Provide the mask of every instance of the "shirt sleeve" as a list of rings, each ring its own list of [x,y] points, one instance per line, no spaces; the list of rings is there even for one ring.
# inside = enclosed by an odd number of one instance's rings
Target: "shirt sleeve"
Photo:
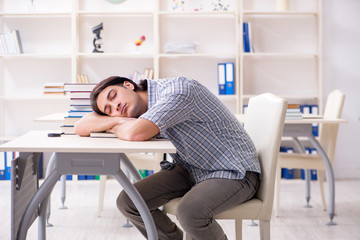
[[[147,112],[140,116],[140,118],[146,119],[156,124],[160,128],[160,133],[164,132],[168,128],[173,127],[173,126],[190,118],[191,114],[194,109],[193,105],[194,103],[194,95],[191,90],[192,86],[186,79],[177,79],[160,93],[160,96],[156,102]]]

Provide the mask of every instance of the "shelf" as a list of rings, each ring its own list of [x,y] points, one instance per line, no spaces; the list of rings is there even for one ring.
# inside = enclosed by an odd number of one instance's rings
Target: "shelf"
[[[279,58],[316,58],[320,55],[316,54],[306,53],[261,53],[253,52],[251,53],[243,53],[241,54],[245,57],[269,57],[274,58],[272,57]]]
[[[242,12],[244,13],[242,14],[247,15],[280,15],[278,16],[285,15],[283,16],[290,15],[315,15],[315,16],[319,14],[319,12],[317,11],[260,11],[246,10]]]
[[[72,13],[70,12],[0,12],[0,17],[39,17],[67,17],[71,16]]]
[[[161,58],[193,58],[191,57],[200,58],[210,58],[227,59],[231,59],[236,57],[236,55],[234,54],[226,54],[208,53],[195,53],[191,54],[181,53],[164,53],[157,55]]]
[[[77,14],[81,16],[83,15],[87,15],[91,16],[92,15],[97,17],[98,16],[110,16],[123,17],[121,16],[130,17],[139,17],[137,16],[151,17],[153,16],[153,12],[148,12],[144,11],[134,12],[114,11],[78,11]]]
[[[59,59],[64,58],[64,59],[68,58],[70,59],[72,57],[71,54],[58,54],[54,53],[56,54],[15,54],[1,55],[0,58],[9,59],[31,59],[40,58],[55,59]]]
[[[79,57],[96,58],[132,58],[145,59],[149,59],[154,57],[154,54],[133,53],[79,53],[78,55]]]
[[[9,101],[13,102],[18,101],[20,102],[25,101],[62,101],[66,101],[70,100],[70,97],[66,95],[44,95],[42,96],[30,96],[20,97],[12,96],[10,97],[6,96],[2,96],[0,99],[4,101]]]
[[[187,16],[185,17],[192,16],[197,16],[216,17],[220,17],[224,16],[226,17],[230,16],[232,17],[236,16],[236,12],[232,11],[217,11],[219,12],[207,11],[189,12],[183,11],[185,12],[176,12],[164,11],[160,11],[158,14],[161,16]]]

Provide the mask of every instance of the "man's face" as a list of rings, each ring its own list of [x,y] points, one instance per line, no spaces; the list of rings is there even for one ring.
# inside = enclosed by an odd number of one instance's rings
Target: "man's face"
[[[130,83],[125,80],[123,87],[116,85],[106,87],[98,96],[97,101],[97,105],[100,110],[104,113],[109,116],[118,117],[138,117],[141,115],[140,110],[140,98],[137,92],[133,92],[134,86]]]

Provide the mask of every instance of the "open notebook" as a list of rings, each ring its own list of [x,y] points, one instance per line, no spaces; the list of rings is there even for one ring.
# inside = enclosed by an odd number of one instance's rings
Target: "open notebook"
[[[91,132],[90,135],[91,138],[116,138],[115,134],[108,132],[101,131],[99,132]]]

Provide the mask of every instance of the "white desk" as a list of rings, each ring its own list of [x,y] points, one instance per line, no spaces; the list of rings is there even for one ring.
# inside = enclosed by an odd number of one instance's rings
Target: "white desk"
[[[319,117],[314,116],[311,118],[305,118],[297,120],[293,120],[285,119],[283,134],[284,137],[292,137],[296,145],[300,152],[305,153],[305,151],[301,145],[298,139],[300,137],[306,137],[316,149],[325,163],[329,180],[329,207],[328,214],[329,212],[330,221],[327,225],[334,225],[333,218],[334,218],[335,196],[335,182],[333,170],[331,163],[326,153],[322,147],[312,133],[312,124],[335,124],[346,123],[347,121],[343,119],[326,119]],[[307,185],[307,198],[310,199],[309,190],[309,177],[306,177]],[[236,115],[239,121],[244,122],[246,116],[242,115]]]
[[[113,175],[122,186],[137,207],[144,220],[148,235],[148,239],[157,240],[157,234],[153,220],[145,203],[130,181],[122,171],[120,167],[120,161],[127,168],[134,179],[139,180],[141,176],[124,153],[148,152],[161,153],[175,153],[176,150],[172,143],[166,140],[160,140],[137,142],[124,141],[114,138],[98,138],[80,137],[76,135],[63,135],[60,137],[48,137],[47,133],[52,131],[31,131],[26,134],[14,140],[0,146],[0,151],[16,151],[20,152],[20,157],[12,161],[11,190],[11,239],[25,239],[28,229],[34,220],[39,216],[39,239],[46,239],[45,222],[46,205],[51,191],[61,175],[68,174],[84,174]],[[55,167],[39,189],[37,174],[37,165],[41,152],[54,152],[55,160]]]

